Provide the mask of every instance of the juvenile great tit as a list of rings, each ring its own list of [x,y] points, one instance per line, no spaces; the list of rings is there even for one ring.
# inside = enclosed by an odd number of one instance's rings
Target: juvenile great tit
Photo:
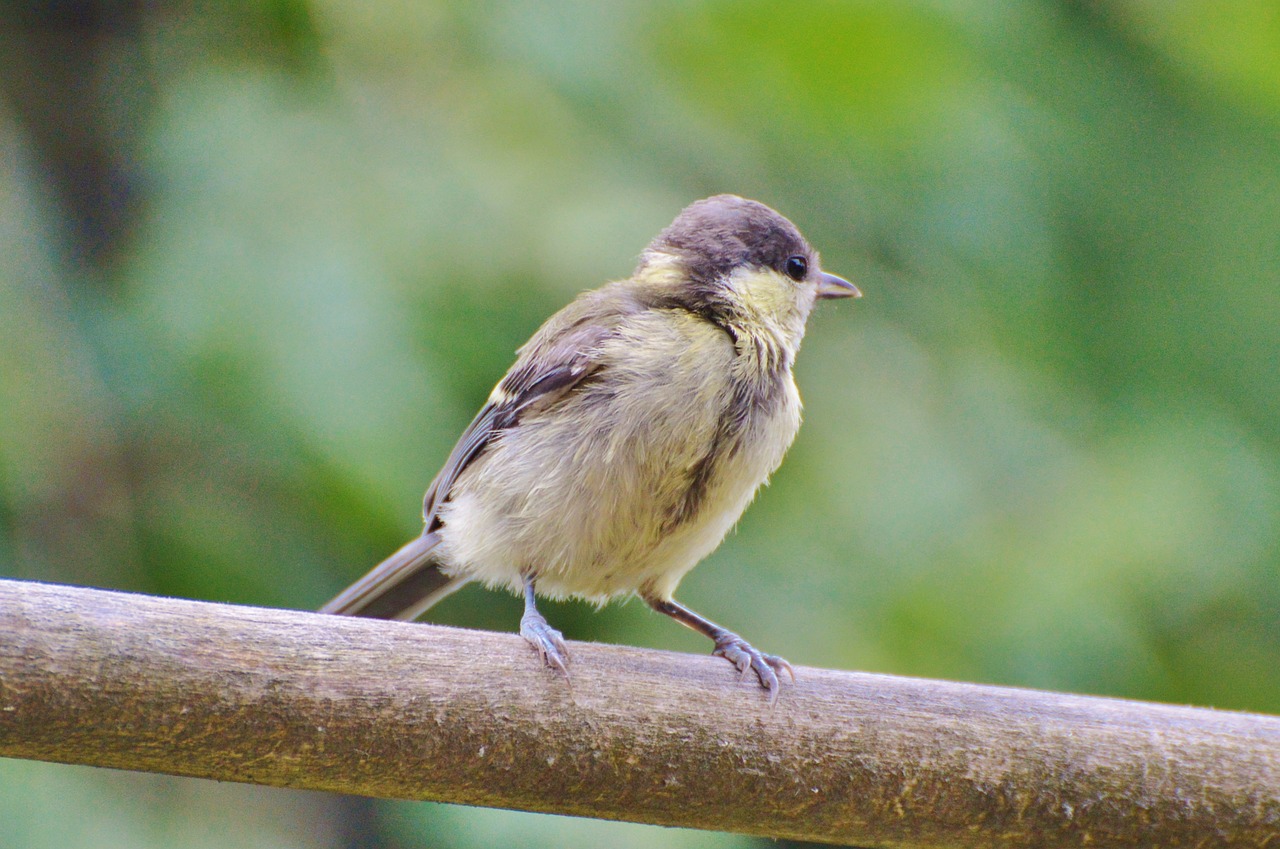
[[[518,352],[516,360],[462,436],[424,497],[425,530],[322,608],[327,613],[410,620],[473,579],[524,594],[520,632],[548,665],[567,673],[565,642],[536,609],[535,593],[552,598],[577,597],[599,602],[635,594],[653,608],[714,640],[714,654],[728,659],[744,675],[753,670],[772,699],[777,697],[780,672],[791,666],[673,600],[673,593],[684,574],[715,549],[783,457],[801,422],[801,403],[791,370],[815,300],[860,296],[854,284],[820,270],[818,256],[790,221],[760,202],[722,194],[689,205],[646,248],[632,277],[588,291],[551,317]]]

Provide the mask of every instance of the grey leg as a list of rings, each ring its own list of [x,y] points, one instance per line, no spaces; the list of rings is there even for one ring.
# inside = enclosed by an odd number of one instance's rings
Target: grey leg
[[[673,600],[645,598],[646,602],[655,610],[673,618],[690,628],[712,639],[715,644],[713,654],[729,660],[745,676],[754,670],[763,687],[768,691],[771,702],[775,701],[780,690],[779,673],[785,670],[794,682],[793,668],[785,659],[758,651],[738,635],[708,620]]]
[[[550,626],[543,615],[536,609],[534,583],[533,577],[525,577],[524,582],[525,609],[520,624],[520,633],[539,653],[547,666],[568,674],[566,663],[568,656],[567,648],[561,634]]]

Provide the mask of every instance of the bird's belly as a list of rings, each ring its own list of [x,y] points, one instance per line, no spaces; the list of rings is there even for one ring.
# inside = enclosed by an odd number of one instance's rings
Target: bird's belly
[[[516,590],[526,575],[534,577],[541,595],[576,596],[599,601],[633,592],[666,596],[685,573],[714,549],[782,458],[799,425],[799,397],[789,373],[785,373],[768,403],[735,408],[735,398],[747,397],[731,375],[737,360],[734,346],[724,332],[701,319],[654,316],[650,326],[637,325],[633,336],[618,336],[617,350],[603,355],[611,365],[605,377],[575,389],[561,404],[498,435],[460,477],[440,510],[441,559],[450,572]],[[668,335],[666,344],[651,345],[662,333]]]
[[[645,426],[622,434],[608,423],[617,420],[617,410],[593,410],[587,397],[579,414],[526,423],[492,446],[442,510],[442,555],[450,570],[492,585],[519,589],[525,575],[534,576],[539,593],[551,597],[581,597],[600,602],[633,592],[667,598],[684,575],[718,545],[783,456],[799,425],[799,400],[790,379],[780,401],[770,413],[756,416],[734,445],[718,445],[719,456],[692,510],[683,511],[694,472],[715,445],[724,403],[710,403],[697,409],[649,410]]]

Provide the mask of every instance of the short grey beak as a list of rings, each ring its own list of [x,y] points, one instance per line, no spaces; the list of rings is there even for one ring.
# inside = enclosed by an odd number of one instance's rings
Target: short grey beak
[[[861,297],[861,292],[855,285],[840,277],[822,271],[817,290],[817,297],[825,299],[849,297]]]

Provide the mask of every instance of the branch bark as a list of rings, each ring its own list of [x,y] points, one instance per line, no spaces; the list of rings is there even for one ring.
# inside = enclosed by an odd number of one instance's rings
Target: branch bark
[[[1033,691],[802,668],[772,709],[758,684],[738,680],[723,660],[612,646],[573,643],[572,683],[542,667],[519,636],[189,601],[14,581],[0,581],[0,755],[393,798],[430,800],[885,847],[1280,846],[1280,718]]]

